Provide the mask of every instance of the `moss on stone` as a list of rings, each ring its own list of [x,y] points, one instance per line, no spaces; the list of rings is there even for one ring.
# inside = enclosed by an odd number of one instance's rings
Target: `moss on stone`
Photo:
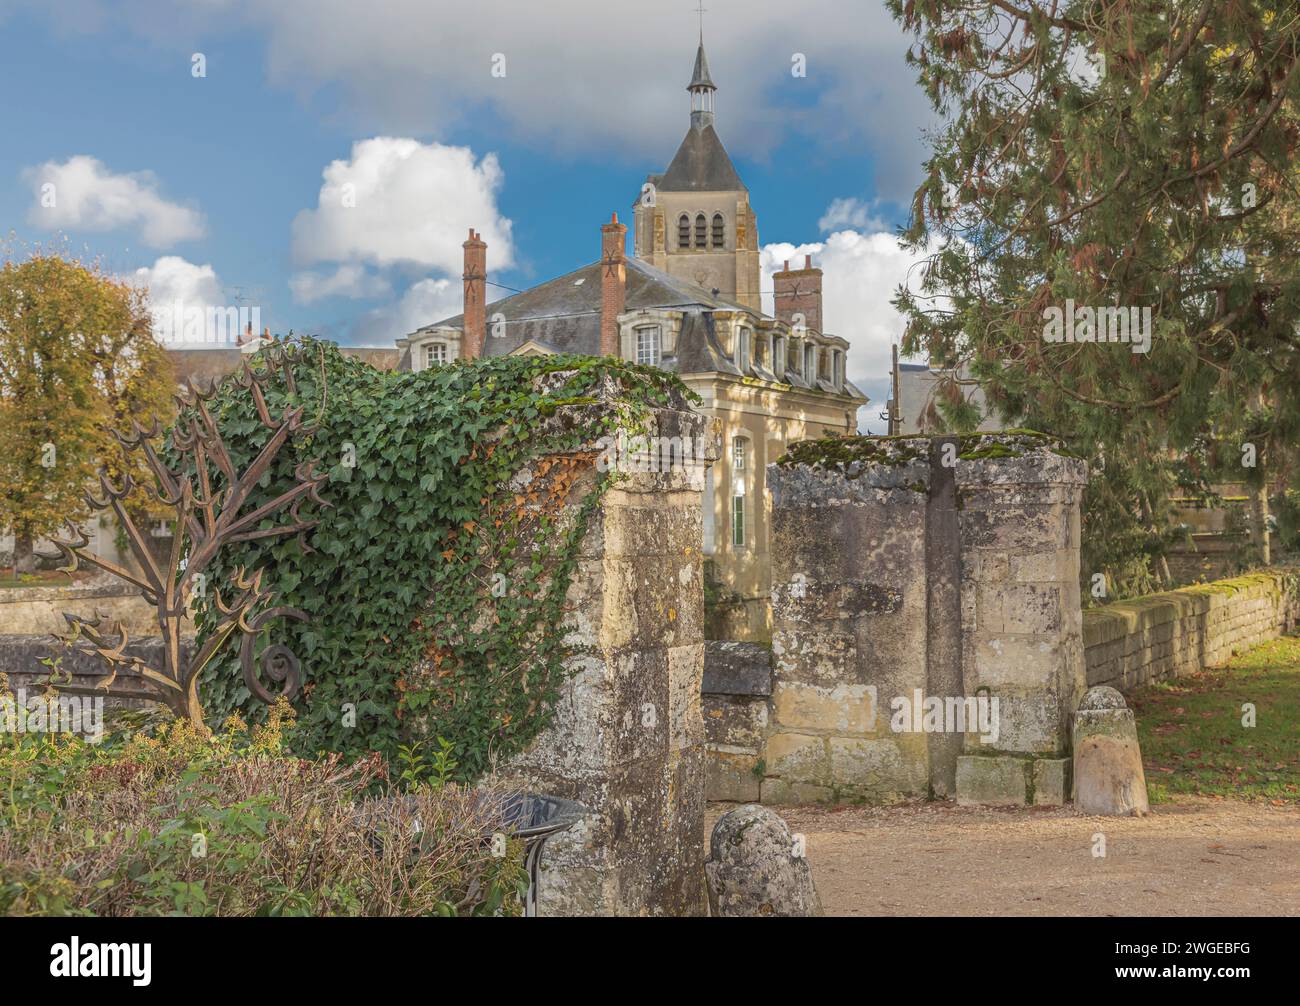
[[[818,468],[847,467],[855,462],[896,466],[928,458],[928,447],[916,446],[925,439],[917,436],[902,437],[838,436],[798,442],[791,445],[777,464],[782,467],[806,466]]]

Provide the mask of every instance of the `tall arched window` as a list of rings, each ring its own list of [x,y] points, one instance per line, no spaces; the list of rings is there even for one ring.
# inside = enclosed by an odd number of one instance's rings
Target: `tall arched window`
[[[695,247],[699,249],[707,248],[708,224],[706,216],[702,213],[696,215],[695,224]]]
[[[690,220],[688,215],[684,213],[679,217],[678,226],[678,248],[689,248],[690,244]]]
[[[712,219],[712,247],[716,249],[724,247],[725,241],[725,221],[721,213],[715,213]]]

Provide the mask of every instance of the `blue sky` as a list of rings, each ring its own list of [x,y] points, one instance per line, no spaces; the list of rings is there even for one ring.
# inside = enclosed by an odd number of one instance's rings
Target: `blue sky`
[[[665,168],[689,123],[686,91],[698,29],[692,2],[646,12],[575,0],[542,5],[488,0],[475,5],[396,0],[360,5],[343,0],[64,2],[56,18],[28,0],[0,0],[0,85],[8,98],[0,115],[0,224],[23,244],[66,237],[72,250],[147,283],[158,296],[257,306],[273,331],[316,332],[345,344],[380,344],[458,308],[459,244],[469,223],[487,235],[490,279],[513,288],[530,285],[597,258],[599,227],[615,209],[625,218],[647,172]],[[717,127],[751,193],[768,264],[810,251],[825,270],[827,328],[853,341],[849,372],[880,405],[889,344],[899,329],[887,299],[912,262],[891,237],[920,178],[920,130],[930,119],[903,57],[908,40],[874,3],[849,12],[829,0],[812,0],[796,12],[788,3],[714,1],[704,19],[705,41],[717,85]],[[353,185],[362,210],[343,213],[336,204],[339,184]],[[56,182],[57,207],[41,207],[41,185]],[[205,76],[193,75],[195,53],[203,54]],[[790,72],[802,55],[806,77]]]

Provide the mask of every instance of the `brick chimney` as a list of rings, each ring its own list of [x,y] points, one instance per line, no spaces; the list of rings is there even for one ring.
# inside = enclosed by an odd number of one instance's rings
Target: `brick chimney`
[[[462,358],[473,359],[482,356],[486,333],[486,244],[471,227],[468,239],[463,243],[464,255],[463,294],[463,335],[461,352]]]
[[[809,331],[822,332],[822,270],[812,267],[811,255],[807,255],[803,269],[790,270],[790,263],[786,261],[782,270],[773,275],[775,317],[794,327],[794,315],[803,314],[804,324]]]
[[[626,287],[625,244],[626,226],[619,223],[616,211],[609,222],[601,227],[602,241],[601,271],[602,281],[602,297],[599,354],[605,356],[620,356],[620,340],[617,316],[624,311]]]

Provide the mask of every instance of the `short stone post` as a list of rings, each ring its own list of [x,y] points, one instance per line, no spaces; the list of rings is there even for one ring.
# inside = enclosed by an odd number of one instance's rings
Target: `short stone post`
[[[573,676],[562,686],[551,723],[526,750],[497,771],[498,782],[575,800],[591,811],[579,823],[547,840],[539,864],[538,915],[699,915],[707,911],[704,871],[704,734],[701,706],[703,660],[702,493],[712,440],[706,436],[705,419],[692,412],[664,409],[653,414],[648,441],[634,439],[608,445],[622,478],[604,495],[591,519],[569,591],[577,644],[584,652],[572,661]]]
[[[714,917],[810,917],[823,915],[802,835],[793,835],[784,821],[772,811],[751,803],[728,812],[717,821],[711,836],[710,857],[706,866],[711,912]]]
[[[1087,691],[1076,712],[1074,727],[1074,777],[1076,806],[1080,813],[1113,816],[1142,816],[1149,812],[1146,784],[1134,717],[1120,692],[1110,686],[1096,686]]]

